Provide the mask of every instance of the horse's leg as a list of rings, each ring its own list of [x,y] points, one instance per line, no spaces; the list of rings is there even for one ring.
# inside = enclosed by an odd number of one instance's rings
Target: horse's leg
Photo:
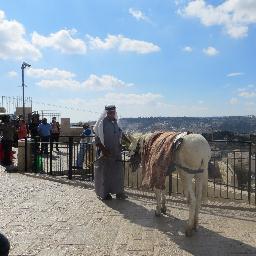
[[[156,188],[154,188],[155,193],[156,197],[157,204],[156,208],[155,213],[156,216],[160,216],[161,214],[161,190]]]
[[[204,172],[202,174],[202,179],[201,177],[202,181],[202,201],[206,203],[207,202],[208,190],[208,162],[206,167],[205,165]]]
[[[200,174],[195,175],[195,180],[196,192],[196,205],[195,209],[194,224],[193,229],[196,231],[198,227],[198,222],[199,218],[198,218],[201,205],[202,197],[203,184],[204,174],[202,173]]]
[[[167,211],[166,204],[166,199],[165,190],[162,190],[161,192],[162,196],[162,200],[161,213],[166,214],[166,209]]]
[[[189,199],[189,217],[188,222],[185,233],[186,233],[186,236],[192,236],[192,232],[194,225],[195,215],[196,201],[195,194],[193,189],[193,185],[192,181],[193,175],[189,174],[185,174],[185,177],[187,188]]]
[[[190,201],[189,197],[188,190],[188,189],[186,181],[186,175],[185,177],[186,173],[181,169],[179,169],[179,174],[181,181],[181,182],[183,189],[184,194],[187,200],[188,205]]]

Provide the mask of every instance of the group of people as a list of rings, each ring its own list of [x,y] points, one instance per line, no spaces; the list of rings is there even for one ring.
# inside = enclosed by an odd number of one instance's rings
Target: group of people
[[[53,116],[52,121],[50,124],[48,123],[46,118],[43,118],[41,123],[38,125],[37,130],[37,135],[41,136],[40,137],[41,143],[41,152],[44,154],[48,154],[48,144],[51,138],[53,142],[55,142],[56,147],[56,151],[59,151],[58,143],[59,143],[60,130],[60,126],[59,122],[56,121],[56,117],[54,117]]]
[[[32,116],[31,123],[28,125],[22,116],[20,116],[17,124],[11,121],[7,114],[2,120],[0,124],[0,133],[1,137],[0,152],[0,160],[3,165],[8,166],[12,165],[12,161],[13,155],[12,147],[15,142],[16,141],[27,138],[30,133],[32,139],[37,142],[41,141],[41,152],[47,155],[48,151],[48,144],[51,138],[54,143],[55,141],[56,150],[59,151],[58,145],[60,133],[60,125],[58,121],[57,123],[56,117],[53,117],[51,124],[47,123],[47,119],[45,117],[40,123],[38,115]]]

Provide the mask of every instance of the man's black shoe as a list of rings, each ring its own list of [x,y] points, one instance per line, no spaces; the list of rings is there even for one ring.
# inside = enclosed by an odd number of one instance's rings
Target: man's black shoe
[[[116,199],[123,200],[127,199],[128,197],[126,194],[122,193],[118,194],[116,194]]]
[[[112,196],[110,194],[106,194],[108,195],[104,198],[102,199],[105,200],[112,200]]]

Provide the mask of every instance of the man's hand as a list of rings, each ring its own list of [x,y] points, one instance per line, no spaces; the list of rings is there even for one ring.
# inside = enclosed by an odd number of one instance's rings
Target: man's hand
[[[111,155],[110,151],[101,143],[99,143],[95,146],[99,147],[99,148],[102,152],[103,156],[108,157]]]
[[[102,152],[103,156],[108,157],[112,154],[110,152],[105,146],[102,150]]]

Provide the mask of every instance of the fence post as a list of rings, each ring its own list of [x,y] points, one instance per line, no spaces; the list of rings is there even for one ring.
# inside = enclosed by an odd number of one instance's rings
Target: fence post
[[[123,184],[125,184],[125,180],[126,170],[126,158],[125,151],[122,151],[122,157],[123,171],[123,176],[124,174],[123,178],[124,176],[123,180]]]
[[[27,160],[28,158],[27,153],[28,149],[27,146],[28,148],[27,140],[27,136],[25,139],[25,172],[27,172],[27,167],[28,165]]]
[[[53,175],[52,170],[52,158],[53,154],[52,156],[53,150],[53,141],[51,136],[50,138],[50,175]]]
[[[251,199],[251,155],[252,151],[251,146],[251,141],[249,144],[249,163],[248,178],[248,201],[250,205]]]
[[[90,162],[90,167],[92,175],[92,181],[94,181],[94,159],[95,161],[94,157],[95,151],[94,153],[95,148],[94,148],[93,144],[90,144],[90,148],[89,146],[90,149],[89,154],[91,155],[90,159],[91,157]]]
[[[172,191],[172,171],[169,176],[169,197],[171,195]]]
[[[73,137],[69,137],[69,164],[68,175],[68,179],[70,179],[71,181],[72,177],[72,168],[73,152]]]

